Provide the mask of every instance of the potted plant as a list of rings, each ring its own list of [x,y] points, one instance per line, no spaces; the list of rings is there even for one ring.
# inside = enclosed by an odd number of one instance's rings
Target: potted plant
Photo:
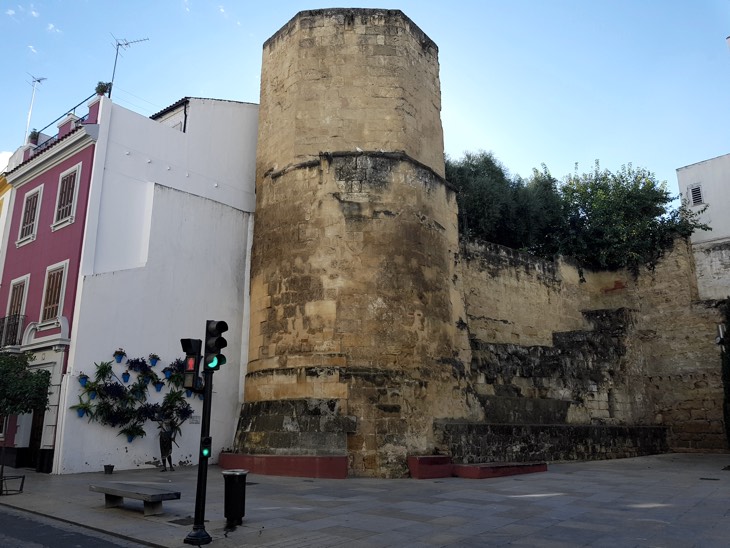
[[[88,395],[90,400],[94,400],[97,396],[99,383],[96,381],[91,381],[86,383],[83,390],[84,394]]]
[[[128,370],[125,370],[122,374],[122,378],[124,383],[125,383],[129,382],[130,376],[130,374]]]
[[[163,382],[160,380],[159,380],[154,383],[155,388],[157,392],[160,392],[164,386],[164,382]]]
[[[127,365],[128,369],[136,372],[142,374],[150,370],[150,368],[145,358],[132,358],[127,360]]]
[[[85,401],[79,395],[79,403],[70,407],[70,409],[76,410],[79,417],[80,418],[84,417],[85,415],[89,415],[90,420],[93,415],[93,407],[89,400]]]
[[[80,372],[78,376],[79,382],[83,388],[84,387],[85,387],[88,381],[89,378],[90,377],[83,372]]]
[[[121,429],[118,435],[126,435],[127,437],[128,443],[131,443],[135,437],[143,437],[147,434],[141,424],[135,422],[128,425]]]
[[[164,373],[169,385],[176,388],[182,388],[184,382],[185,362],[182,358],[177,358],[163,370]]]
[[[29,143],[35,145],[37,145],[39,138],[40,134],[39,131],[34,128],[29,134]]]
[[[99,81],[96,86],[95,91],[97,95],[102,95],[106,94],[109,90],[111,86],[111,83],[107,83],[105,82]]]
[[[116,363],[121,363],[122,359],[127,355],[124,349],[120,347],[112,353],[116,361]]]
[[[148,357],[150,366],[154,367],[158,362],[160,360],[160,356],[154,353],[150,353]]]

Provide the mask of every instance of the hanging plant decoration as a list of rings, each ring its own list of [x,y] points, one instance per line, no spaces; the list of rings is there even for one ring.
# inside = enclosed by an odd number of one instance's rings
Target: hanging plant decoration
[[[164,371],[166,380],[171,389],[165,396],[162,403],[147,403],[149,385],[153,384],[159,393],[166,385],[152,369],[146,358],[132,358],[127,360],[127,368],[121,375],[121,380],[114,371],[114,362],[120,363],[127,353],[120,347],[114,354],[115,361],[95,363],[94,381],[90,381],[89,376],[83,373],[79,373],[79,381],[84,388],[83,393],[86,399],[79,395],[79,403],[71,407],[81,417],[88,416],[89,421],[119,429],[119,435],[125,435],[130,443],[136,438],[146,436],[144,425],[147,421],[164,422],[172,424],[177,433],[180,433],[180,425],[192,415],[193,409],[183,396],[183,392],[175,387],[182,386],[183,378],[184,359],[175,359]],[[137,379],[130,384],[130,370],[137,373]],[[150,363],[153,359],[159,360],[159,355],[149,354]]]

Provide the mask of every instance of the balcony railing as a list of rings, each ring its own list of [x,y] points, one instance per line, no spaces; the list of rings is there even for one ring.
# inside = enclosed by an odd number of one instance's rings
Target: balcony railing
[[[18,346],[22,343],[23,328],[25,323],[26,317],[25,315],[11,315],[0,319],[0,348],[8,346]]]

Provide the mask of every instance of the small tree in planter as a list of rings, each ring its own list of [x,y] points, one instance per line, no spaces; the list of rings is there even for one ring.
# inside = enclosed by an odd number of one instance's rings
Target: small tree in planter
[[[97,95],[104,95],[109,91],[111,87],[111,83],[99,81],[96,86],[95,91]]]

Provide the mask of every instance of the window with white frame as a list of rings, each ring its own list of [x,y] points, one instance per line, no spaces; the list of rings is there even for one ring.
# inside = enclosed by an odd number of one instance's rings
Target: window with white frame
[[[28,284],[30,276],[27,275],[10,281],[10,290],[7,308],[7,312],[4,318],[0,319],[0,347],[9,346],[14,346],[20,344],[24,322],[23,316],[25,311],[26,299]]]
[[[54,218],[54,222],[52,226],[52,230],[56,230],[73,222],[75,213],[81,165],[81,163],[60,174]]]
[[[7,429],[7,417],[0,415],[0,440],[4,440],[6,431]]]
[[[11,282],[10,298],[9,301],[7,315],[11,316],[23,314],[25,302],[25,298],[28,278],[27,276]]]
[[[700,184],[696,184],[688,187],[688,199],[691,206],[700,205],[704,203],[702,188]]]
[[[36,236],[42,195],[43,186],[42,185],[32,190],[25,194],[23,204],[18,239],[15,246],[18,246],[34,240]]]
[[[54,320],[60,316],[62,312],[66,273],[68,261],[47,267],[43,295],[43,300],[40,318],[41,323],[49,322]]]

